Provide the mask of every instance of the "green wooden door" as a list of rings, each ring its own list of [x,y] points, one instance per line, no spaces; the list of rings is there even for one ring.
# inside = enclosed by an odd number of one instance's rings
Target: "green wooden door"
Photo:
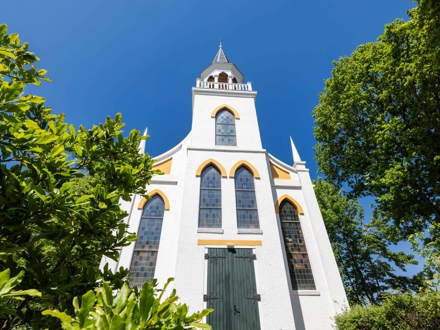
[[[258,307],[259,296],[256,291],[256,286],[254,266],[253,262],[255,258],[251,249],[235,249],[209,248],[206,257],[208,260],[208,282],[207,295],[204,297],[209,308],[216,310],[208,316],[208,322],[212,325],[214,330],[260,330]]]

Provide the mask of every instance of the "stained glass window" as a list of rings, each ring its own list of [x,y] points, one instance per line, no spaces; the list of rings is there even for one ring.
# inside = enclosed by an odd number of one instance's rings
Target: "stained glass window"
[[[286,200],[280,204],[280,218],[289,270],[293,290],[315,290],[315,285],[311,267],[304,239],[298,214],[296,207]]]
[[[217,113],[216,118],[216,145],[227,145],[236,146],[236,136],[235,123],[235,119],[233,114],[226,110],[222,110]]]
[[[220,173],[216,167],[210,165],[204,169],[201,175],[200,190],[199,217],[199,228],[221,228],[221,177]]]
[[[253,174],[245,167],[241,166],[242,167],[238,168],[235,174],[235,187],[236,201],[237,223],[237,228],[259,228],[258,212],[257,208]]]
[[[155,195],[145,205],[140,222],[137,238],[131,263],[129,278],[131,285],[136,286],[140,288],[144,282],[153,280],[157,257],[161,233],[162,224],[164,212],[164,201],[159,195]]]

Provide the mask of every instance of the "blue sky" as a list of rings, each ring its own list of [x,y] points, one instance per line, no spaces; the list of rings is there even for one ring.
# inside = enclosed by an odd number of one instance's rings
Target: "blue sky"
[[[290,1],[274,0],[270,1],[230,0],[221,1],[193,0],[178,1],[160,0],[39,0],[14,0],[1,3],[0,22],[8,23],[10,32],[18,32],[23,40],[29,42],[33,51],[41,58],[41,67],[47,69],[53,82],[38,88],[37,93],[47,98],[47,102],[58,113],[65,113],[67,121],[76,125],[83,124],[87,127],[121,111],[128,130],[149,128],[150,138],[147,143],[147,150],[153,157],[171,148],[187,135],[191,124],[191,88],[200,72],[210,64],[217,50],[219,40],[223,41],[225,51],[231,61],[236,64],[258,92],[257,107],[260,128],[264,147],[275,156],[288,163],[292,163],[289,138],[292,134],[299,151],[311,170],[312,178],[316,178],[317,167],[314,160],[314,147],[312,110],[317,103],[325,81],[331,74],[332,62],[342,56],[347,56],[360,44],[375,40],[382,32],[385,24],[396,18],[407,19],[406,12],[416,4],[411,0],[374,0],[364,1],[342,0]]]
[[[122,112],[127,130],[148,128],[151,136],[147,148],[150,155],[158,155],[178,143],[190,131],[191,117],[191,88],[200,72],[213,60],[220,38],[230,60],[237,65],[258,92],[257,107],[263,144],[268,151],[287,163],[292,163],[288,135],[292,135],[303,159],[307,161],[312,177],[316,177],[316,166],[312,149],[314,144],[312,110],[317,103],[325,81],[330,75],[333,60],[351,53],[359,44],[375,40],[382,31],[385,24],[396,18],[406,18],[406,11],[415,5],[412,0],[375,0],[363,1],[341,0],[291,1],[274,0],[268,1],[228,0],[224,1],[114,0],[62,0],[16,0],[1,3],[0,22],[8,23],[10,32],[18,32],[22,39],[29,42],[33,51],[41,58],[41,67],[47,69],[53,82],[38,89],[37,93],[47,98],[47,102],[57,112],[65,113],[67,122],[88,126],[104,120],[106,116]]]

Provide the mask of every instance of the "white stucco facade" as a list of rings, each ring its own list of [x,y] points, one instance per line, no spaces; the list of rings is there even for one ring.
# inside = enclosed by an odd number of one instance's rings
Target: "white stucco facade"
[[[205,308],[206,304],[203,299],[207,286],[207,261],[204,257],[208,247],[223,247],[230,246],[252,248],[256,256],[254,264],[257,291],[261,298],[258,304],[260,324],[262,330],[333,329],[333,317],[348,306],[347,299],[315,195],[308,170],[293,146],[295,163],[291,166],[275,158],[262,147],[255,104],[257,94],[249,83],[243,84],[243,77],[236,67],[227,60],[222,63],[215,63],[203,71],[192,91],[192,128],[188,135],[174,148],[154,158],[157,164],[168,164],[164,174],[154,176],[148,190],[161,192],[169,202],[169,208],[164,214],[154,277],[162,284],[170,277],[175,277],[174,285],[179,296],[193,311]],[[316,288],[315,290],[292,290],[277,204],[283,196],[294,200],[303,210],[299,217]],[[200,185],[199,167],[211,158],[223,167],[225,174],[221,179],[222,228],[206,229],[198,228]],[[260,229],[238,230],[237,223],[234,179],[231,171],[235,165],[244,161],[253,166],[256,199]],[[216,145],[215,136],[215,117],[212,112],[223,107],[235,112],[236,146]],[[143,211],[137,208],[143,197],[134,195],[132,201],[121,204],[128,214],[127,220],[131,232],[137,232]],[[115,270],[122,266],[129,269],[134,248],[133,244],[122,249],[119,261],[102,260]],[[225,72],[230,79],[227,83],[218,82],[219,72]],[[236,82],[232,82],[231,77],[237,77]]]

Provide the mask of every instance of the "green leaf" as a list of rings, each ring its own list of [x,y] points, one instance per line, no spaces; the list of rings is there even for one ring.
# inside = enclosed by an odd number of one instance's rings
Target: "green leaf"
[[[29,289],[27,290],[22,290],[14,291],[10,293],[3,295],[6,296],[11,297],[27,295],[30,296],[41,296],[42,294],[38,290],[34,289]]]
[[[190,322],[190,326],[195,327],[201,329],[212,329],[212,327],[210,325],[196,322],[192,322],[191,324]]]
[[[63,312],[61,312],[57,310],[44,310],[41,315],[50,316],[57,318],[63,323],[68,323],[66,324],[73,323],[73,319],[67,314]]]
[[[11,58],[15,60],[18,57],[12,53],[3,48],[0,48],[0,55],[4,55],[3,56]]]
[[[88,316],[92,309],[95,303],[96,297],[95,298],[95,293],[91,290],[90,290],[84,294],[81,299],[81,305],[79,310],[77,313],[77,315],[80,327],[86,326],[86,322],[88,318]]]

